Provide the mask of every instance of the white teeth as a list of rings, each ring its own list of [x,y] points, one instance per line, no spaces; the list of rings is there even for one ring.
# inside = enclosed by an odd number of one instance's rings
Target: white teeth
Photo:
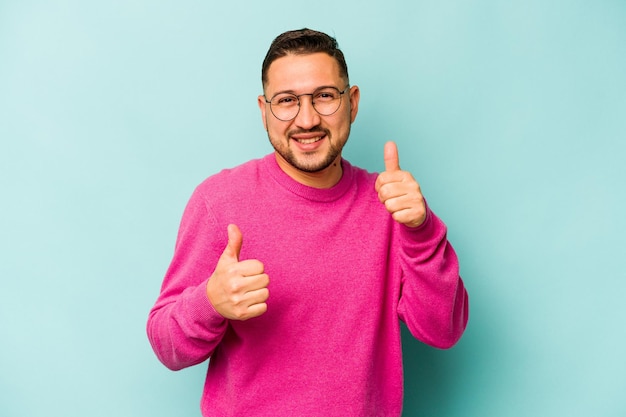
[[[318,138],[305,139],[301,139],[297,140],[299,143],[304,144],[309,144],[314,143],[322,139],[320,138],[322,137],[316,137]]]

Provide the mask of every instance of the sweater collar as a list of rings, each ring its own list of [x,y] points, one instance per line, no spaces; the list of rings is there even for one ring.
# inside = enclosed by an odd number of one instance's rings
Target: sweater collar
[[[334,201],[342,197],[350,187],[353,181],[353,177],[354,173],[352,165],[345,159],[341,158],[342,170],[342,176],[338,183],[332,187],[327,189],[321,189],[305,185],[298,182],[285,173],[278,164],[274,153],[265,156],[262,160],[265,169],[276,182],[288,191],[301,197],[309,200],[323,202],[329,202]]]

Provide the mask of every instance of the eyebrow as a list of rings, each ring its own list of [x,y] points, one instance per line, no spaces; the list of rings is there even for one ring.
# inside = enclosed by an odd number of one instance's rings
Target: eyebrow
[[[334,85],[323,85],[316,88],[311,92],[313,93],[301,93],[304,94],[311,94],[322,89],[329,88],[334,88],[341,91],[340,88]],[[275,93],[271,96],[273,97],[279,94],[288,94],[299,95],[293,90],[283,90]]]

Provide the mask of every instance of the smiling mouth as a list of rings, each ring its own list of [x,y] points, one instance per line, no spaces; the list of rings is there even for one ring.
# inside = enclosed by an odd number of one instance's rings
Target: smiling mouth
[[[294,138],[295,142],[296,141],[301,144],[305,144],[306,145],[314,143],[319,141],[325,136],[317,136],[319,137],[305,138],[300,139]]]

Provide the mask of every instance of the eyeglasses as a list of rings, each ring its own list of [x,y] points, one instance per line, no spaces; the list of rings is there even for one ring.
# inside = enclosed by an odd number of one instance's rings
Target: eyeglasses
[[[299,97],[306,96],[311,96],[312,104],[317,113],[323,116],[328,116],[333,114],[338,110],[341,105],[342,97],[349,89],[349,85],[342,91],[334,87],[323,87],[316,90],[312,93],[296,95],[291,93],[278,93],[269,100],[265,96],[265,102],[270,104],[270,108],[273,115],[278,119],[282,121],[289,121],[294,119],[299,113],[301,103]]]

